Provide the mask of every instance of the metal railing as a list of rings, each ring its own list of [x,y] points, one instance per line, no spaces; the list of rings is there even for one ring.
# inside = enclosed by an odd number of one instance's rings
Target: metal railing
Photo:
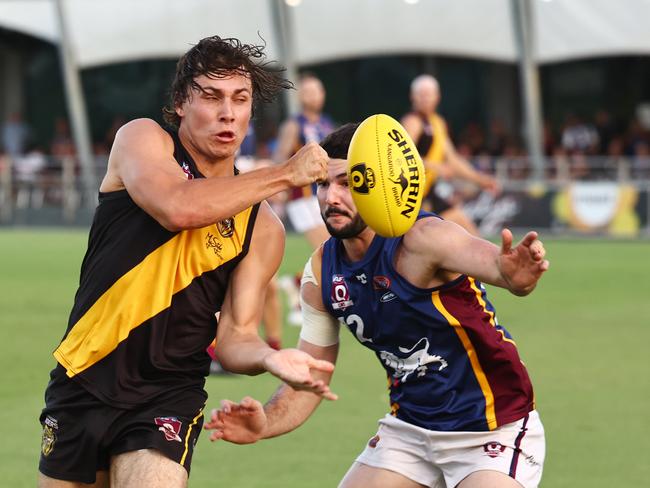
[[[589,183],[616,185],[626,189],[633,188],[637,199],[634,218],[638,220],[638,234],[650,236],[650,158],[563,156],[547,158],[543,180],[531,181],[532,168],[527,158],[474,158],[472,162],[478,170],[496,175],[504,192],[498,197],[477,193],[476,188],[461,182],[447,182],[441,186],[444,195],[464,204],[467,211],[477,222],[497,222],[495,215],[513,207],[516,195],[544,192],[558,194],[576,188],[584,190]],[[33,154],[13,160],[6,156],[0,156],[0,225],[88,225],[91,221],[96,203],[97,189],[106,169],[107,156],[97,156],[95,161],[97,180],[94,188],[85,188],[80,166],[75,157],[58,157]],[[570,229],[571,225],[537,219],[535,214],[526,209],[532,225],[560,232]],[[535,206],[520,199],[518,205]],[[485,231],[489,236],[492,228],[484,224]],[[548,208],[540,208],[538,213],[548,212]],[[587,194],[586,202],[579,202],[583,207],[589,203]],[[591,198],[600,198],[594,193]],[[551,205],[544,199],[544,205]]]

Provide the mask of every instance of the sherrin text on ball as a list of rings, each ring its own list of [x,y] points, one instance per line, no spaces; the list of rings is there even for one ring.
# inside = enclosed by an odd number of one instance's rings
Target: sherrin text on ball
[[[348,167],[347,172],[353,200],[361,216],[368,225],[380,235],[386,237],[394,237],[402,235],[407,232],[416,220],[422,202],[424,186],[424,167],[420,156],[411,138],[398,121],[385,114],[377,114],[369,117],[360,124],[352,138],[348,153]]]

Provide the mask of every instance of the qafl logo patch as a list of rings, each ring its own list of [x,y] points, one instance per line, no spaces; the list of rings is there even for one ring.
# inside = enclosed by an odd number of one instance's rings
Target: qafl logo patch
[[[182,426],[182,422],[181,422],[175,417],[156,417],[154,420],[156,425],[158,426],[158,430],[163,433],[167,441],[173,441],[182,442],[182,441],[179,435]]]
[[[217,223],[217,227],[221,235],[225,238],[229,238],[233,236],[234,232],[234,218],[230,217],[221,221]]]
[[[498,442],[495,441],[484,444],[483,447],[484,451],[489,457],[494,458],[498,457],[502,453],[504,452],[506,447]]]
[[[333,310],[344,310],[353,305],[353,301],[350,298],[349,290],[347,284],[343,275],[332,275],[331,301]]]
[[[46,457],[53,451],[57,438],[56,433],[58,430],[58,421],[52,417],[47,416],[44,423],[43,428],[41,448],[42,455]]]

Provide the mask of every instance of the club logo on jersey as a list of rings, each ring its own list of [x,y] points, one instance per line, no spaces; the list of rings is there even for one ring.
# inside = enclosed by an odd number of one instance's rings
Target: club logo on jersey
[[[483,447],[484,451],[489,457],[494,458],[498,457],[502,453],[505,451],[505,446],[498,442],[494,441],[484,444]]]
[[[44,422],[42,437],[41,449],[43,456],[47,457],[52,451],[54,447],[57,437],[56,436],[56,431],[58,431],[58,421],[51,416],[47,416]]]
[[[378,275],[373,277],[373,288],[376,290],[384,290],[390,288],[390,286],[391,282],[389,278],[385,276]]]
[[[179,435],[181,429],[182,423],[175,417],[156,417],[154,420],[156,425],[159,426],[158,430],[164,433],[166,441],[175,441],[182,442],[182,441]]]
[[[355,275],[356,279],[363,284],[366,284],[367,282],[367,276],[364,274],[366,273],[363,273],[359,275]]]
[[[376,448],[380,440],[380,436],[378,435],[373,436],[368,442],[368,446],[371,448]]]
[[[447,361],[438,355],[432,355],[428,353],[429,346],[429,342],[427,338],[423,336],[412,348],[399,347],[399,352],[408,355],[405,357],[400,357],[388,351],[380,351],[379,355],[384,364],[394,370],[393,377],[403,383],[407,381],[408,377],[413,373],[417,371],[417,377],[424,376],[430,366],[434,363],[438,365],[437,371],[441,371],[448,366]]]
[[[234,232],[234,218],[230,217],[219,222],[217,224],[218,229],[221,235],[225,238],[229,238],[233,236]]]
[[[194,179],[194,176],[190,169],[188,164],[185,162],[183,162],[181,166],[182,171],[186,174],[188,180],[190,180]]]
[[[353,301],[350,298],[348,286],[343,275],[332,275],[332,287],[331,292],[332,308],[335,310],[344,310],[353,305]]]
[[[223,246],[221,242],[214,235],[209,232],[208,231],[206,238],[206,249],[212,248],[215,254],[219,255],[219,257],[221,257],[221,253]]]

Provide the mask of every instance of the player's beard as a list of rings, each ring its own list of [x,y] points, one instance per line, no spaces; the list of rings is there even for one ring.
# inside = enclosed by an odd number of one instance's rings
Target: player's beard
[[[328,231],[332,237],[340,239],[346,239],[355,237],[361,233],[367,226],[359,214],[352,215],[347,212],[339,211],[330,207],[323,212],[321,215]],[[350,222],[344,226],[339,228],[335,228],[330,225],[327,220],[327,217],[333,214],[337,214],[347,216],[351,218]]]

